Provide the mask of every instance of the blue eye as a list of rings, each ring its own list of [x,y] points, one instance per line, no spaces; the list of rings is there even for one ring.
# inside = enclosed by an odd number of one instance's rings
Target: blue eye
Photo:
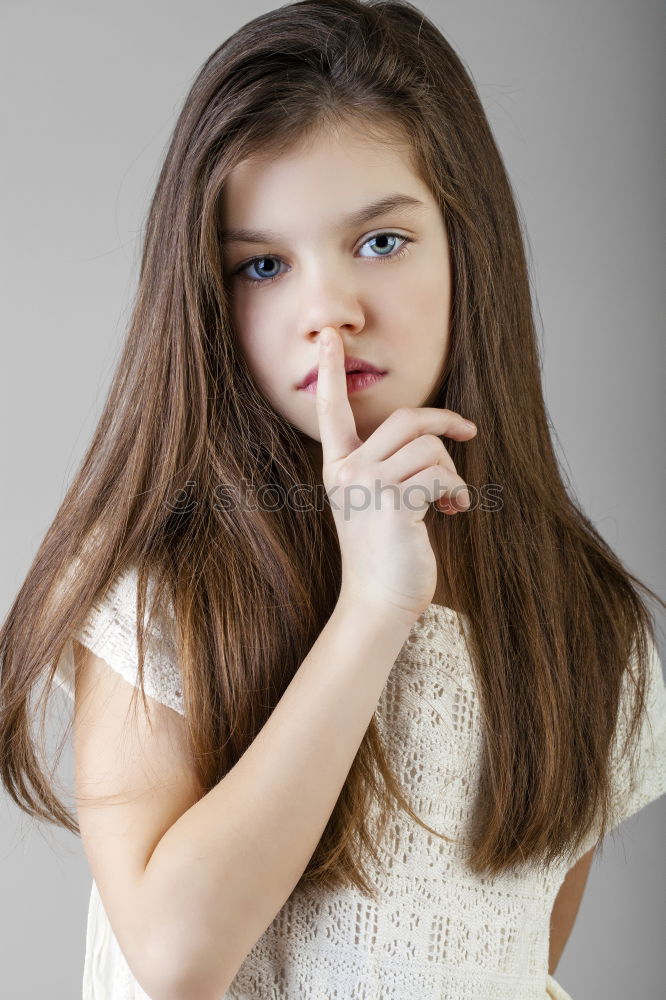
[[[268,255],[260,257],[255,257],[241,265],[233,274],[249,285],[266,285],[280,277],[280,273],[270,274],[258,279],[252,278],[244,273],[250,267],[272,261],[277,261],[281,259],[273,255]],[[366,240],[361,246],[377,241],[394,240],[402,240],[402,245],[396,253],[384,253],[380,256],[368,258],[377,261],[394,260],[404,255],[413,241],[411,238],[392,232],[382,232],[374,235]],[[388,251],[394,248],[389,245]]]

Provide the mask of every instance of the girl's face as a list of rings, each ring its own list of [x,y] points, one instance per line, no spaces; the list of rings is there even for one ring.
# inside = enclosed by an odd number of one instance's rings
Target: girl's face
[[[370,386],[348,394],[359,435],[363,441],[399,406],[420,407],[430,397],[442,372],[448,350],[451,283],[448,243],[442,215],[426,184],[411,170],[407,147],[397,141],[385,145],[347,128],[322,131],[312,142],[278,158],[251,158],[237,165],[227,180],[222,207],[224,266],[234,326],[249,369],[276,411],[316,442],[320,441],[314,393],[297,388],[307,372],[318,364],[318,338],[323,327],[334,325],[343,341],[345,355],[363,359],[388,374]],[[397,204],[366,214],[367,206],[392,196]],[[233,234],[241,228],[254,233]]]

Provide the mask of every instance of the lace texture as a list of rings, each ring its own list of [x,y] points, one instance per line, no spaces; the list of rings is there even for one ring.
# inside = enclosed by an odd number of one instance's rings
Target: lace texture
[[[572,1000],[547,971],[550,913],[567,870],[564,862],[544,872],[531,867],[491,879],[474,875],[466,865],[470,818],[478,786],[482,741],[481,721],[473,671],[464,639],[464,615],[432,603],[415,623],[396,660],[377,705],[377,719],[394,768],[407,790],[414,809],[430,826],[459,841],[453,844],[432,836],[402,812],[388,826],[381,848],[382,867],[371,871],[380,899],[371,902],[355,889],[324,891],[305,886],[296,889],[248,954],[222,1000],[502,1000]],[[615,826],[666,792],[666,692],[658,653],[652,644],[647,718],[642,730],[637,780],[632,785],[625,760],[614,756]],[[131,684],[137,685],[135,626],[136,572],[132,567],[118,576],[75,636]],[[147,1000],[119,948],[93,880],[88,917],[82,1000]],[[144,681],[147,694],[183,715],[183,700],[176,654],[167,615],[152,631],[146,653]],[[74,667],[70,640],[59,661],[56,682],[72,698]],[[618,719],[618,737],[624,734],[624,713]]]

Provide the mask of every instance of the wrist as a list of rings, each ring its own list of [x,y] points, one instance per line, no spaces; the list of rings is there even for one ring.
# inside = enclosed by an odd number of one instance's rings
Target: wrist
[[[355,619],[366,629],[375,627],[383,631],[391,628],[399,634],[404,633],[408,634],[422,612],[400,607],[382,598],[376,597],[369,593],[361,595],[355,592],[342,588],[335,607],[345,616]]]

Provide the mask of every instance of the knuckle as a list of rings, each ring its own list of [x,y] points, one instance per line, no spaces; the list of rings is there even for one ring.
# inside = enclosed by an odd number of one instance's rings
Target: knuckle
[[[441,439],[435,438],[438,446],[433,445],[433,450],[436,460],[435,464],[448,475],[456,474],[455,466],[452,459],[449,451]]]
[[[433,467],[434,484],[437,489],[448,492],[454,484],[450,470],[440,465],[438,465]]]
[[[463,500],[466,492],[469,496],[469,491],[466,484],[455,483],[452,487],[450,491],[450,495],[453,500],[458,501]]]
[[[444,447],[443,443],[439,437],[432,433],[427,433],[422,435],[422,439],[426,442],[429,447],[429,450],[435,454],[439,455]]]
[[[401,424],[409,424],[413,421],[416,410],[414,407],[400,406],[391,414],[391,419],[396,423]]]
[[[435,487],[445,487],[450,481],[450,472],[440,464],[432,464],[427,471],[434,479],[434,483]]]

